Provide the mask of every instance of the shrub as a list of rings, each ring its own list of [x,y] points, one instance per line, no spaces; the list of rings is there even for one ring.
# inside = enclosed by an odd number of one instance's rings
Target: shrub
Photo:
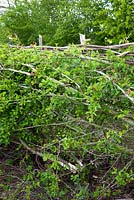
[[[117,56],[111,51],[105,52],[105,58],[96,51],[90,53],[91,59],[88,52],[82,56],[83,49],[79,49],[75,47],[71,47],[64,51],[41,51],[36,47],[28,49],[23,48],[11,48],[7,46],[1,46],[0,49],[0,78],[0,142],[3,148],[8,147],[12,144],[16,144],[16,153],[19,148],[18,157],[20,149],[25,149],[24,156],[27,164],[26,173],[23,178],[26,184],[21,189],[21,193],[26,191],[25,198],[30,199],[34,193],[34,189],[40,188],[42,192],[38,193],[41,199],[57,198],[78,199],[100,199],[110,197],[116,194],[133,181],[134,175],[132,170],[133,160],[133,151],[127,147],[123,139],[130,134],[133,128],[133,111],[134,107],[133,92],[134,85],[133,78],[133,68],[130,68],[125,59]],[[34,170],[36,161],[30,154],[40,157],[44,167],[40,170]],[[41,196],[45,193],[45,197]]]

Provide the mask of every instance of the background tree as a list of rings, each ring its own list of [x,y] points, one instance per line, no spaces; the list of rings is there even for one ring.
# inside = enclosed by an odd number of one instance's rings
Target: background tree
[[[133,25],[134,21],[134,4],[133,0],[121,0],[123,1],[115,0],[109,0],[106,8],[107,12],[107,19],[103,20],[103,25],[105,29],[104,34],[105,34],[106,42],[113,43],[120,43],[129,42],[133,41],[134,29]]]
[[[0,44],[5,43],[6,43],[10,40],[8,40],[9,32],[8,28],[6,27],[1,18],[0,16]]]
[[[90,38],[92,43],[103,43],[104,41],[104,36],[105,38],[103,27],[103,21],[106,19],[107,15],[106,11],[105,10],[106,3],[103,1],[94,1],[83,0],[85,1],[80,0],[77,5],[78,9],[78,11],[81,23],[79,25],[81,32],[82,32],[89,38]]]
[[[57,28],[54,35],[53,36],[51,42],[53,44],[63,45],[67,45],[73,43],[79,43],[79,34],[81,31],[80,25],[81,21],[81,19],[79,16],[77,8],[77,1],[73,0],[74,1],[70,1],[66,0],[67,1],[63,1],[62,4],[59,5],[57,15]]]
[[[28,44],[33,42],[37,42],[38,36],[40,34],[44,35],[44,39],[46,43],[48,43],[54,30],[55,30],[55,25],[54,21],[55,17],[54,16],[54,12],[56,4],[54,4],[55,0],[49,1],[34,1],[30,2],[26,0],[22,0],[24,1],[16,1],[14,6],[9,8],[9,9],[5,14],[3,17],[3,20],[6,26],[12,34],[16,33],[20,39],[20,41],[24,44]]]
[[[70,43],[79,43],[79,33],[84,33],[86,37],[91,39],[91,43],[98,44],[106,44],[121,43],[133,40],[134,28],[133,29],[134,15],[134,5],[133,0],[121,0],[123,1],[115,0],[102,0],[98,1],[92,0],[83,0],[75,1],[63,0],[62,2],[58,0],[41,0],[37,1],[33,0],[29,2],[30,1],[24,0],[15,0],[14,6],[10,6],[8,10],[2,17],[2,21],[11,34],[17,34],[22,44],[29,44],[33,42],[38,42],[38,36],[39,34],[43,35],[44,44],[53,45],[66,45]]]

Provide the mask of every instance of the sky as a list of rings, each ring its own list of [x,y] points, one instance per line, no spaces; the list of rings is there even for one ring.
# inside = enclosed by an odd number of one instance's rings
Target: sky
[[[8,5],[7,0],[0,0],[0,6],[2,6],[5,5],[3,6]]]
[[[13,2],[15,0],[0,0],[0,6],[8,6],[8,2]]]
[[[0,0],[0,14],[4,12],[6,8],[3,8],[3,6],[6,7],[8,7],[8,0]],[[13,0],[9,0],[9,2],[13,2]]]

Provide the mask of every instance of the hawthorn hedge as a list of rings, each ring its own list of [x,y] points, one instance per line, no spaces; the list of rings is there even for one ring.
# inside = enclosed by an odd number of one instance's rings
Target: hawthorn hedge
[[[42,50],[35,47],[27,49],[23,48],[12,48],[8,46],[0,46],[0,144],[1,152],[6,152],[7,156],[14,145],[14,150],[10,162],[20,168],[25,169],[25,173],[19,177],[23,182],[17,180],[16,187],[13,191],[10,185],[6,188],[5,184],[10,184],[1,182],[3,199],[83,199],[109,199],[122,194],[125,188],[131,186],[134,180],[134,173],[133,168],[134,164],[133,141],[134,118],[133,114],[134,108],[134,81],[133,76],[134,70],[134,66],[129,64],[127,56],[123,57],[122,51],[118,51],[105,50],[100,52],[91,50],[86,52],[81,48],[71,46],[65,51],[54,51]],[[133,47],[129,47],[129,58],[133,59]],[[1,170],[1,178],[5,172]]]

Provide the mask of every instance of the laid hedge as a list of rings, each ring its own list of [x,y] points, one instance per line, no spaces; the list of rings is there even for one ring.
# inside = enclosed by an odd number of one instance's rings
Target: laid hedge
[[[25,184],[17,183],[18,190],[12,191],[9,184],[7,196],[8,194],[8,199],[83,199],[109,199],[122,194],[125,188],[132,185],[134,179],[133,162],[133,141],[134,118],[133,114],[134,108],[134,66],[129,64],[128,60],[133,57],[133,47],[129,47],[130,54],[128,59],[127,55],[124,58],[121,50],[117,51],[105,50],[100,52],[91,50],[86,52],[81,48],[70,46],[66,51],[56,51],[40,50],[36,47],[27,49],[23,48],[11,48],[8,46],[0,46],[0,137],[1,151],[10,151],[11,145],[15,146],[14,153],[17,156],[12,156],[12,161],[15,166],[15,157],[19,158],[19,163],[25,162],[25,172],[21,178]],[[36,160],[37,156],[39,160]]]

